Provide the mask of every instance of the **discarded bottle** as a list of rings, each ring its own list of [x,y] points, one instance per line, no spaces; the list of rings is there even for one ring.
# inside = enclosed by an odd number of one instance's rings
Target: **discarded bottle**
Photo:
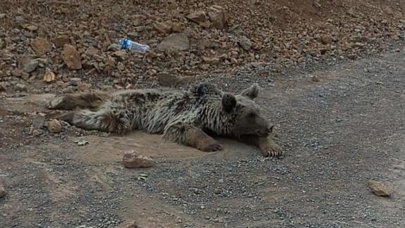
[[[141,44],[126,38],[118,40],[120,45],[121,45],[121,49],[124,49],[141,53],[145,53],[145,52],[149,51],[150,47],[147,45]]]

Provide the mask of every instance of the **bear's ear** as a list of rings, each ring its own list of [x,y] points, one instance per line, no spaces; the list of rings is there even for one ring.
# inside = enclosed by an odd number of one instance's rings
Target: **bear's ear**
[[[235,96],[231,94],[225,93],[222,98],[222,105],[224,110],[229,113],[235,108],[237,102]]]
[[[258,96],[259,92],[259,85],[256,83],[253,84],[248,88],[242,91],[240,95],[247,97],[253,100],[254,99]]]

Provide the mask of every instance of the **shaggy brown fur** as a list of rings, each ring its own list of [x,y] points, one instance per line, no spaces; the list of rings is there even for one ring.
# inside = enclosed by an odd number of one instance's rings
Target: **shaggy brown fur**
[[[80,128],[120,133],[138,129],[151,133],[163,134],[164,138],[175,142],[193,147],[203,151],[221,151],[222,147],[212,136],[214,135],[232,137],[240,141],[259,147],[264,156],[278,156],[282,154],[281,148],[272,141],[271,136],[273,128],[261,114],[260,109],[254,101],[259,92],[258,84],[254,84],[237,95],[226,93],[218,89],[213,84],[203,83],[184,91],[172,89],[145,89],[120,91],[111,94],[95,93],[72,94],[54,98],[49,104],[49,109],[56,109],[75,110],[61,116],[60,118]]]

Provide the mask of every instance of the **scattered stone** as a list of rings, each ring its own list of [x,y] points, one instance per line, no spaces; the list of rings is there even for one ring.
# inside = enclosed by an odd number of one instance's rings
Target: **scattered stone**
[[[2,198],[6,196],[7,194],[7,190],[6,192],[5,186],[3,182],[3,181],[0,180],[0,198]]]
[[[72,79],[71,77],[68,83],[69,86],[78,86],[83,83],[82,82],[81,78],[79,78],[73,77]]]
[[[218,57],[209,57],[203,56],[202,58],[204,62],[208,63],[209,64],[217,64],[221,61],[220,60]]]
[[[319,77],[318,77],[314,75],[315,76],[311,76],[311,81],[314,82],[320,82],[320,81]]]
[[[15,77],[21,77],[23,72],[23,70],[19,69],[15,69],[10,73]]]
[[[160,86],[166,87],[170,87],[174,86],[178,84],[180,80],[180,78],[173,74],[165,73],[167,72],[163,72],[156,75],[157,79],[158,82]]]
[[[34,51],[37,54],[35,55],[41,56],[45,54],[51,50],[51,45],[49,41],[47,39],[43,38],[36,38],[31,42],[31,46]]]
[[[62,35],[63,36],[59,36],[52,40],[53,44],[58,48],[62,48],[65,44],[69,44],[70,42],[70,40],[68,36]]]
[[[251,43],[250,39],[245,36],[240,36],[238,42],[238,43],[244,50],[248,51],[250,50],[252,46],[252,41]]]
[[[6,91],[6,87],[4,83],[0,83],[0,92],[5,92]]]
[[[172,25],[170,23],[166,22],[158,22],[154,24],[154,28],[160,33],[165,34],[170,33],[172,29]]]
[[[39,113],[39,114],[34,116],[32,122],[32,127],[35,129],[40,129],[44,126],[45,122],[45,115],[43,113]]]
[[[100,51],[96,48],[92,47],[89,47],[86,51],[86,55],[91,56],[96,56],[100,54]]]
[[[23,66],[23,69],[26,73],[30,73],[36,70],[36,69],[39,65],[39,61],[37,59],[25,58],[21,61],[21,62]]]
[[[125,168],[148,168],[153,166],[154,165],[154,161],[150,158],[146,156],[136,154],[134,151],[132,151],[125,153],[125,154],[122,161]]]
[[[184,29],[182,24],[177,22],[174,22],[172,25],[172,26],[171,30],[176,33],[179,33],[183,31]]]
[[[54,133],[60,133],[62,130],[62,126],[60,122],[61,121],[55,120],[57,119],[53,119],[49,121],[48,121],[47,125],[49,132]]]
[[[49,83],[55,81],[56,76],[55,75],[51,70],[47,69],[44,75],[43,80],[45,82]]]
[[[196,23],[200,24],[204,24],[208,22],[208,18],[206,17],[206,13],[204,11],[200,10],[200,11],[193,12],[186,16],[186,18]]]
[[[322,35],[320,39],[321,43],[327,45],[327,44],[331,44],[333,41],[333,39],[331,35]]]
[[[217,194],[221,194],[222,193],[222,189],[217,188],[217,189],[214,190],[214,193]]]
[[[73,70],[77,70],[82,68],[81,59],[80,60],[80,55],[74,46],[73,46],[69,44],[65,44],[64,46],[63,55],[63,59],[65,63],[68,67],[69,68]]]
[[[381,182],[382,181],[369,180],[368,185],[372,193],[378,196],[385,197],[389,197],[392,195],[393,191],[393,190],[392,186],[387,183]]]
[[[77,140],[74,140],[75,143],[79,146],[84,146],[89,144],[89,142],[85,140],[81,139]]]
[[[121,49],[121,45],[117,44],[114,43],[114,44],[109,45],[107,49],[107,51],[117,51]]]
[[[226,16],[224,8],[220,6],[216,5],[209,7],[208,15],[212,24],[212,26],[219,29],[223,29],[225,27],[226,23]]]
[[[167,37],[157,46],[158,50],[163,51],[169,50],[173,50],[184,51],[189,49],[190,43],[188,38],[186,34],[184,33],[173,33]]]
[[[127,221],[125,222],[121,224],[120,224],[119,228],[137,228],[139,227],[136,223],[135,221]]]
[[[4,13],[0,13],[0,19],[2,19],[6,17],[6,14]]]
[[[15,90],[21,92],[26,92],[27,90],[27,89],[26,85],[25,85],[21,83],[17,83],[15,86]]]
[[[117,58],[117,59],[121,61],[125,60],[127,56],[127,52],[124,50],[117,50],[119,51],[115,51],[112,55],[113,56]]]
[[[26,25],[25,28],[26,29],[32,32],[37,31],[38,30],[38,26],[34,25]]]
[[[0,50],[5,48],[6,47],[6,43],[4,39],[0,38]]]

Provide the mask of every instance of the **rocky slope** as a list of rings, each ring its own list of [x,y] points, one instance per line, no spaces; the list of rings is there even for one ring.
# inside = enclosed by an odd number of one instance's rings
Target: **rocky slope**
[[[364,53],[374,53],[383,51],[386,47],[386,41],[404,39],[401,33],[405,27],[404,15],[405,1],[380,1],[376,0],[356,1],[349,0],[329,1],[286,1],[282,0],[262,1],[221,0],[217,1],[126,1],[100,0],[67,1],[45,0],[39,1],[19,0],[5,0],[0,3],[0,90],[11,92],[18,91],[39,92],[58,91],[69,92],[107,87],[124,88],[135,87],[143,83],[169,85],[179,82],[188,82],[196,77],[202,77],[220,72],[232,74],[234,69],[249,64],[265,64],[270,66],[269,71],[262,76],[269,76],[288,67],[315,63],[323,59],[356,59]],[[146,54],[131,53],[117,48],[118,39],[128,37],[138,42],[150,45],[151,51]]]

